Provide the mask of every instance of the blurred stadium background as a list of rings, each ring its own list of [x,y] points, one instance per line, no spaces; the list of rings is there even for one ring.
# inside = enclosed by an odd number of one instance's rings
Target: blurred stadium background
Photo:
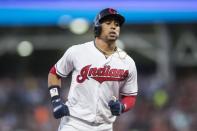
[[[114,125],[114,131],[197,131],[197,64],[197,0],[123,0],[125,1],[115,0],[108,1],[102,0],[4,0],[0,0],[0,131],[56,131],[59,122],[52,117],[50,103],[47,88],[47,78],[48,72],[51,67],[63,54],[68,47],[74,44],[79,44],[94,39],[92,27],[92,22],[96,14],[102,9],[106,7],[113,7],[120,11],[126,18],[126,23],[121,32],[121,36],[117,44],[126,50],[129,55],[136,61],[138,72],[139,94],[135,108],[119,117]],[[70,77],[65,80],[63,93],[68,94]]]

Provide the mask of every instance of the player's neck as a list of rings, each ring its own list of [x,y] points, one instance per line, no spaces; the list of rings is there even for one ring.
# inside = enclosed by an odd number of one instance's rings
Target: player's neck
[[[107,41],[107,42],[102,39],[101,39],[97,37],[96,37],[95,41],[95,45],[99,50],[105,54],[109,55],[113,54],[116,50],[116,46],[115,41]]]

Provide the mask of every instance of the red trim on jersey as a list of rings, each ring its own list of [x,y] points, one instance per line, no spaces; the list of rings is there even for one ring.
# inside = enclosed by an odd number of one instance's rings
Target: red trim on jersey
[[[122,99],[121,102],[123,103],[125,107],[124,112],[128,111],[129,110],[134,107],[136,100],[136,96],[126,96],[122,95]]]

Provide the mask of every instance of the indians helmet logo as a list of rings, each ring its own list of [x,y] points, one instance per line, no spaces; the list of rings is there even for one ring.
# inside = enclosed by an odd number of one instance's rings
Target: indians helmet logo
[[[97,67],[90,68],[91,66],[92,65],[88,65],[84,67],[83,67],[80,72],[80,73],[77,77],[76,79],[78,83],[82,83],[86,80],[90,78],[91,78],[99,82],[100,83],[104,82],[105,81],[121,81],[125,80],[125,79],[128,75],[128,70],[118,69],[112,68],[111,70],[111,67],[107,65],[101,68],[97,68]]]
[[[117,11],[111,8],[109,8],[109,13],[112,14],[117,14]]]

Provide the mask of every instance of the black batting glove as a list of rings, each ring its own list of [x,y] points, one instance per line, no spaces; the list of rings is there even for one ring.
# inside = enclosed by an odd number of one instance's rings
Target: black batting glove
[[[51,101],[53,109],[53,114],[56,119],[58,119],[64,116],[68,116],[70,115],[68,107],[66,106],[60,97],[59,93],[60,87],[58,86],[52,86],[48,88],[50,89],[49,90],[51,97]]]
[[[123,114],[123,112],[125,108],[123,104],[118,100],[111,100],[108,104],[108,105],[110,108],[112,115],[117,116],[119,116],[122,112]]]
[[[53,114],[56,119],[60,118],[64,116],[69,116],[70,115],[68,107],[66,106],[60,98],[54,100],[52,100],[53,112]]]

